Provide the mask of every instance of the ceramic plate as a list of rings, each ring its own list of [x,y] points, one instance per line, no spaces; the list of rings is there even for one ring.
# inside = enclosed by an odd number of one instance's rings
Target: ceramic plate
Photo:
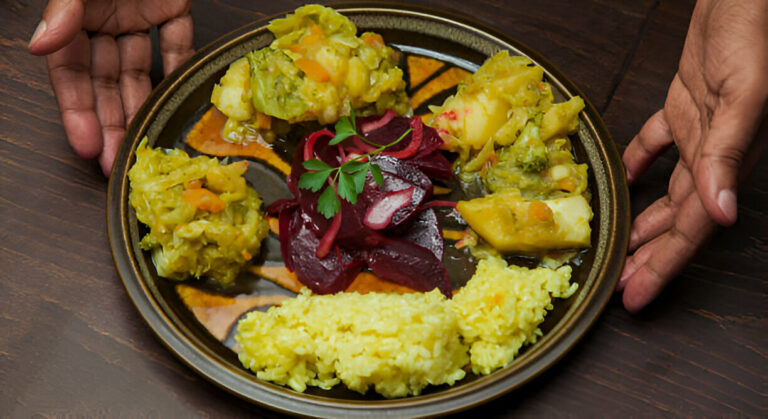
[[[620,157],[600,117],[591,104],[567,78],[533,50],[510,37],[471,21],[421,9],[355,7],[340,9],[362,31],[375,31],[402,53],[401,63],[406,69],[409,93],[417,101],[416,112],[426,112],[426,104],[438,104],[456,89],[444,79],[473,71],[488,57],[501,50],[527,56],[544,69],[558,102],[580,94],[588,104],[580,116],[580,127],[573,139],[576,161],[589,163],[593,214],[591,248],[582,254],[571,279],[579,284],[578,292],[567,300],[560,300],[541,326],[544,336],[538,343],[524,349],[510,366],[483,377],[470,374],[453,386],[430,386],[419,396],[387,401],[372,392],[362,396],[339,385],[331,390],[309,389],[305,394],[262,381],[241,366],[233,349],[232,326],[245,311],[259,305],[263,307],[292,293],[250,272],[242,275],[233,287],[222,289],[207,281],[176,282],[158,277],[148,253],[141,250],[138,244],[145,232],[128,203],[129,184],[126,173],[135,159],[134,150],[145,135],[153,146],[178,147],[197,155],[183,140],[210,107],[209,99],[213,84],[221,77],[230,63],[247,52],[267,46],[273,38],[264,21],[239,29],[200,51],[157,88],[133,120],[119,151],[108,189],[108,230],[115,264],[131,299],[151,328],[175,355],[205,378],[240,397],[280,411],[310,416],[419,416],[441,414],[475,406],[521,386],[561,358],[596,320],[610,298],[621,271],[627,246],[630,221],[627,186]],[[282,174],[277,168],[252,159],[246,177],[267,204],[289,195]],[[279,240],[273,235],[265,241],[259,263],[269,266],[280,266]],[[472,271],[461,264],[448,265],[454,285],[460,285]],[[289,162],[292,151],[291,140],[276,143],[276,149]],[[417,61],[427,62],[429,71],[411,72],[407,68]]]

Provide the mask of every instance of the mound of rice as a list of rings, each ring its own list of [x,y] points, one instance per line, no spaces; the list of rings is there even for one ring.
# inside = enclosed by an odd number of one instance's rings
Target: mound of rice
[[[428,385],[452,384],[465,376],[464,366],[471,362],[474,373],[487,374],[510,363],[523,345],[535,342],[542,333],[538,328],[548,310],[552,309],[551,296],[566,298],[574,293],[577,285],[569,283],[571,270],[568,266],[555,270],[545,268],[529,269],[508,265],[502,258],[489,258],[480,262],[473,278],[449,301],[437,290],[427,293],[399,294],[367,293],[341,293],[334,295],[312,295],[306,288],[296,298],[285,300],[280,307],[272,307],[266,312],[252,311],[238,325],[239,359],[245,367],[256,373],[258,378],[288,386],[301,393],[308,385],[328,389],[341,382],[351,389],[364,394],[372,385],[375,391],[389,398],[417,395]]]
[[[306,288],[296,298],[285,300],[280,307],[273,307],[265,313],[256,311],[250,313],[239,323],[237,337],[241,351],[239,357],[244,366],[256,372],[258,378],[289,386],[300,393],[309,385],[328,389],[341,381],[350,389],[363,393],[372,385],[377,393],[389,398],[418,395],[426,385],[452,384],[465,376],[464,366],[468,363],[467,346],[459,340],[457,316],[446,303],[445,297],[437,290],[428,293],[398,294],[368,293],[342,293],[334,295],[312,295]]]
[[[542,333],[538,326],[543,321],[547,311],[552,309],[551,297],[568,298],[576,291],[578,284],[570,284],[571,266],[564,266],[556,270],[545,268],[528,269],[523,267],[509,266],[502,258],[489,258],[479,262],[473,278],[454,295],[451,305],[459,317],[459,331],[464,342],[470,345],[470,355],[473,372],[477,374],[488,374],[494,370],[509,365],[523,345],[535,343]]]

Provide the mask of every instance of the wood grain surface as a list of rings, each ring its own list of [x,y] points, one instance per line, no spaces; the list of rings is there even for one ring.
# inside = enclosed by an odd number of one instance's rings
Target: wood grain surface
[[[106,181],[95,162],[77,159],[67,143],[43,58],[30,56],[25,49],[46,2],[2,0],[0,19],[0,416],[211,417],[278,416],[268,410],[246,403],[204,380],[178,361],[153,335],[130,302],[113,266],[105,228]],[[739,220],[734,227],[717,232],[711,242],[650,307],[637,316],[626,313],[617,295],[585,338],[557,365],[526,386],[463,415],[484,416],[768,416],[768,220],[768,156],[765,152],[739,192]],[[609,0],[549,1],[429,1],[417,3],[469,15],[517,38],[540,52],[574,81],[601,112],[621,151],[649,116],[663,105],[666,89],[675,72],[694,1]],[[199,48],[245,23],[300,6],[301,1],[194,0],[192,11],[195,23],[195,45]],[[634,215],[663,194],[676,157],[672,151],[661,158],[631,190]]]

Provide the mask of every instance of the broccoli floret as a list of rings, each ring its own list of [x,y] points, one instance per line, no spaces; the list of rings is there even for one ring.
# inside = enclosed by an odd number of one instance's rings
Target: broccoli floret
[[[548,155],[546,146],[540,137],[539,118],[534,121],[529,121],[511,147],[510,150],[515,159],[516,165],[527,172],[539,172],[547,168],[548,164]]]

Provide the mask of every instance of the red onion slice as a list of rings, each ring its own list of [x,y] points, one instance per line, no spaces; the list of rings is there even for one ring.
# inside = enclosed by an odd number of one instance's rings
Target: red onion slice
[[[327,129],[324,129],[319,131],[314,132],[308,136],[303,153],[304,161],[312,159],[314,155],[314,147],[315,143],[319,137],[323,136],[327,136],[334,137],[334,133]]]
[[[341,208],[339,208],[339,211],[335,214],[332,222],[328,229],[323,236],[320,241],[316,250],[316,256],[318,259],[322,259],[329,254],[339,230],[341,226],[342,215]]]
[[[389,109],[377,120],[371,121],[361,124],[360,129],[363,134],[367,134],[384,126],[388,124],[397,115],[393,110]]]
[[[423,138],[423,123],[418,116],[415,116],[410,119],[409,123],[412,130],[410,143],[404,148],[402,150],[390,152],[386,151],[381,153],[400,159],[406,159],[415,155],[419,150],[421,146]]]

